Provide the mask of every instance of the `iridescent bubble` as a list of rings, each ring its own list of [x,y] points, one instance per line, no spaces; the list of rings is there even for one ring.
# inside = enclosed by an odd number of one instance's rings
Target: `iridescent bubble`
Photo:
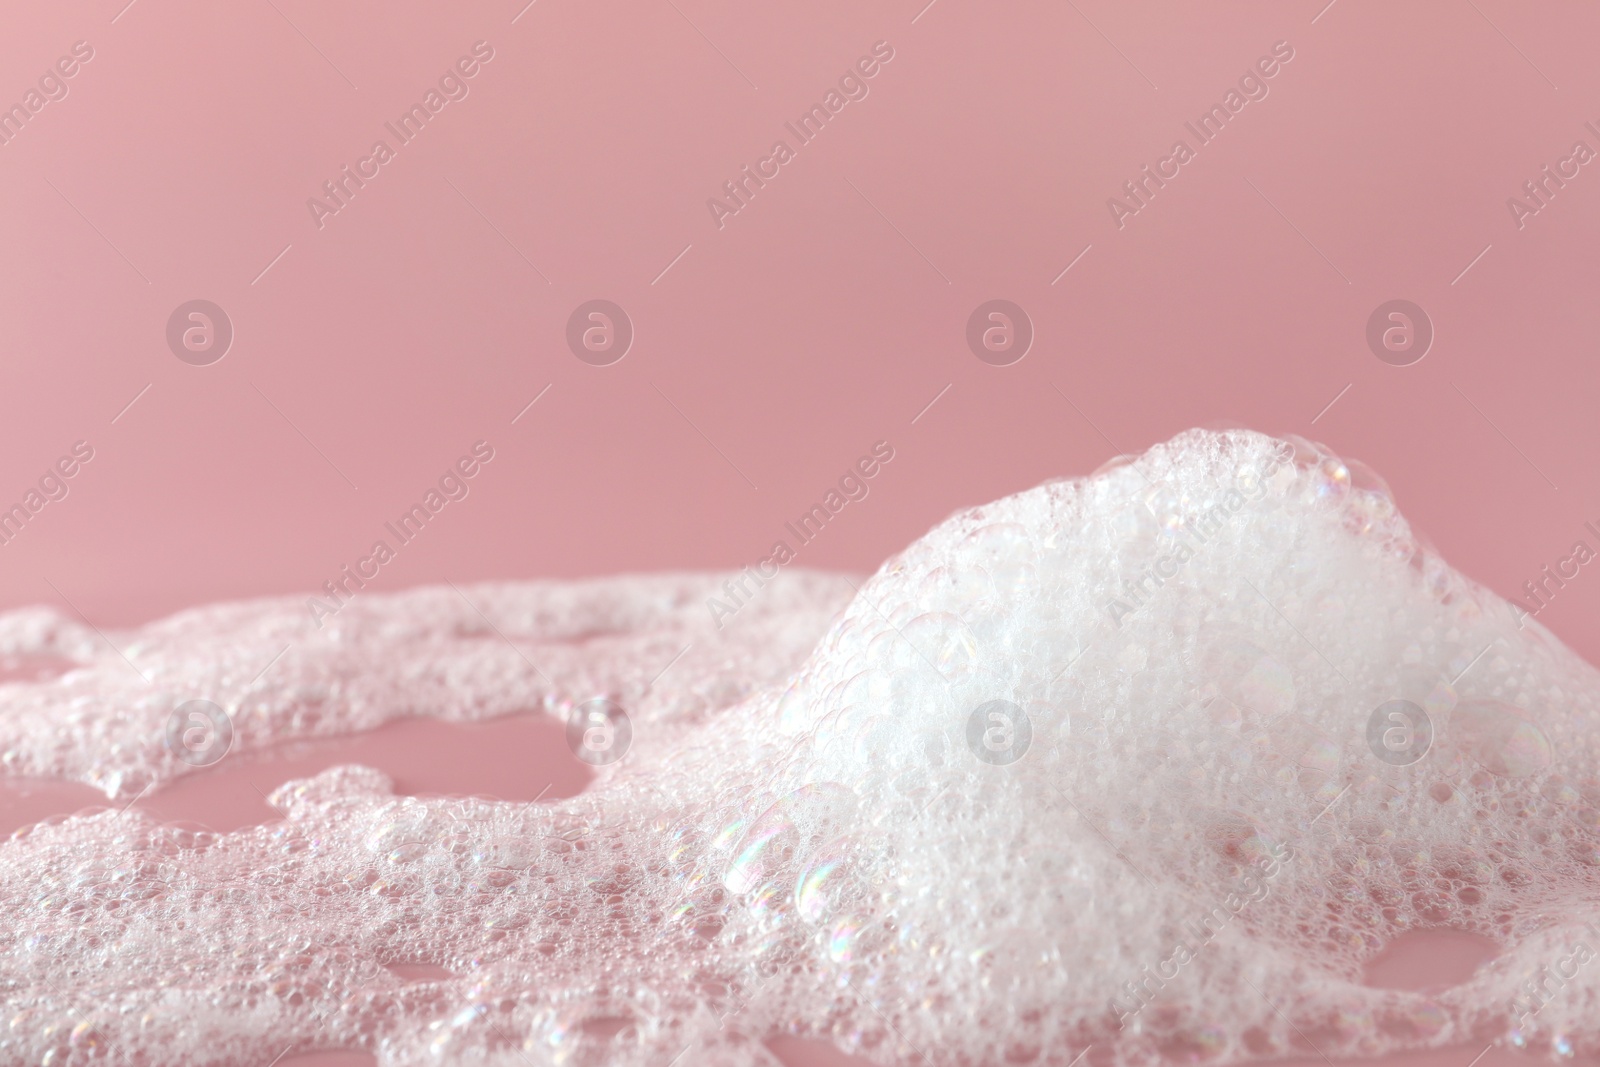
[[[1143,498],[1143,503],[1151,518],[1166,532],[1174,533],[1184,525],[1183,504],[1178,495],[1171,487],[1164,484],[1157,484],[1146,491]]]
[[[860,919],[852,917],[840,921],[833,928],[829,936],[827,949],[829,958],[835,963],[848,963],[854,959],[863,930],[864,924]]]
[[[855,873],[851,868],[850,860],[858,845],[854,836],[844,835],[822,846],[805,864],[795,889],[796,908],[803,919],[812,923],[821,923],[838,909]]]
[[[749,826],[750,820],[742,816],[727,823],[713,838],[710,847],[713,852],[720,852],[730,847],[743,838]]]
[[[1312,491],[1318,499],[1332,503],[1342,503],[1349,494],[1351,483],[1351,475],[1349,470],[1341,460],[1334,456],[1327,455],[1312,470]]]
[[[802,864],[822,842],[837,836],[854,814],[857,798],[847,787],[831,782],[804,786],[770,806],[750,827],[735,848],[735,857],[724,872],[723,883],[730,892],[751,898],[752,905],[764,909],[776,903],[786,881],[791,887]]]
[[[814,723],[815,717],[822,709],[821,703],[815,700],[802,675],[791,681],[778,703],[777,712],[777,727],[783,734],[791,736],[801,734]]]

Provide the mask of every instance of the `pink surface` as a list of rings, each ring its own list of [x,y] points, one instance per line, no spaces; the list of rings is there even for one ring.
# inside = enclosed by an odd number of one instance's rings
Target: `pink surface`
[[[0,257],[5,386],[0,392],[0,509],[39,489],[40,509],[0,547],[0,607],[49,602],[104,628],[213,599],[315,590],[357,560],[481,440],[494,455],[374,582],[387,591],[427,582],[749,564],[880,440],[895,456],[799,559],[807,567],[869,569],[947,514],[1218,420],[1319,439],[1383,473],[1402,507],[1453,563],[1509,597],[1596,534],[1594,291],[1600,181],[1572,146],[1599,148],[1600,70],[1592,60],[1600,13],[1587,4],[1474,3],[1227,5],[816,3],[780,8],[707,1],[468,3],[426,12],[289,0],[222,6],[185,0],[77,1],[7,10],[0,35],[0,105],[40,103],[0,147],[6,253]],[[351,165],[450,70],[447,104],[331,216],[306,204]],[[1537,616],[1590,660],[1600,659],[1600,578],[1582,568]],[[1421,362],[1395,367],[1368,348],[1368,318],[1403,298],[1427,312],[1434,336]],[[1022,307],[1033,336],[1024,358],[968,349],[968,318],[996,298]],[[221,360],[169,348],[168,319],[194,299],[223,308],[234,334]],[[624,357],[569,350],[569,318],[597,298],[623,307],[633,327]],[[771,163],[773,142],[853,69],[855,97],[789,162]],[[1241,83],[1252,98],[1191,161],[1163,163],[1187,127]],[[534,793],[557,773],[553,764],[525,779],[444,772],[417,791]],[[747,164],[772,175],[735,214],[707,209]],[[237,779],[211,813],[231,825],[257,818]],[[33,796],[11,821],[75,807],[82,798]],[[1107,206],[1136,177],[1155,193],[1133,214]],[[1507,207],[1532,179],[1553,191],[1535,214]],[[172,817],[195,817],[177,789],[139,802]],[[248,783],[264,791],[305,768],[286,759]],[[1477,1049],[1403,1060],[1463,1066]],[[791,1064],[815,1052],[775,1045]],[[361,750],[385,767],[380,737]]]

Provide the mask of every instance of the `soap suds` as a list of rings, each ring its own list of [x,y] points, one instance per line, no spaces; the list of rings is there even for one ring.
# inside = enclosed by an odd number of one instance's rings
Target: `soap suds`
[[[396,797],[381,773],[351,765],[283,785],[272,797],[286,819],[225,835],[153,822],[133,807],[39,825],[0,846],[0,983],[6,1002],[0,1061],[265,1064],[285,1046],[367,1049],[383,1064],[774,1064],[762,1041],[781,1034],[820,1037],[883,1064],[1058,1064],[1125,1065],[1307,1055],[1345,1056],[1494,1040],[1557,1056],[1599,1053],[1600,788],[1595,735],[1600,676],[1539,626],[1444,564],[1414,537],[1375,475],[1305,441],[1193,430],[1141,456],[954,515],[863,582],[788,572],[719,633],[703,611],[720,575],[429,589],[357,602],[317,633],[290,599],[202,608],[109,640],[41,610],[0,616],[0,656],[61,658],[84,665],[58,678],[0,685],[0,759],[7,774],[82,780],[122,799],[196,769],[163,743],[169,712],[187,699],[212,699],[232,716],[232,752],[369,728],[402,715],[473,719],[526,711],[562,716],[601,696],[627,709],[632,745],[584,795],[549,804]],[[1400,933],[1433,926],[1469,931],[1506,947],[1460,986],[1430,993],[1365,986],[1363,967]],[[1382,718],[1373,743],[1372,716],[1395,700],[1425,717]]]

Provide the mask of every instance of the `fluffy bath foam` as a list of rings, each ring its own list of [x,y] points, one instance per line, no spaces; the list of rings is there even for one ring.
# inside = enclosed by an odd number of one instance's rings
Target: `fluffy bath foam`
[[[1142,455],[954,515],[865,580],[785,572],[717,628],[706,605],[727,576],[667,576],[362,595],[318,630],[297,600],[201,608],[108,641],[45,611],[0,616],[0,654],[77,662],[59,677],[0,686],[0,761],[6,774],[88,781],[113,798],[110,809],[30,827],[0,846],[1,1062],[265,1064],[286,1047],[367,1049],[382,1064],[773,1065],[765,1040],[785,1033],[820,1037],[880,1064],[1122,1066],[1324,1054],[1327,1058],[1492,1040],[1557,1057],[1600,1052],[1600,789],[1596,718],[1600,676],[1533,621],[1447,566],[1411,532],[1376,475],[1307,441],[1194,430]],[[363,729],[400,716],[554,715],[627,748],[583,795],[549,804],[396,796],[381,773],[347,765],[275,791],[284,819],[226,835],[158,823],[122,803],[196,768],[168,738],[172,709],[199,697],[228,711],[234,752]],[[1401,933],[1429,927],[1474,931],[1504,950],[1463,984],[1433,994],[1367,988],[1362,965]],[[438,977],[406,980],[389,967],[426,963]],[[593,718],[596,696],[629,718]]]

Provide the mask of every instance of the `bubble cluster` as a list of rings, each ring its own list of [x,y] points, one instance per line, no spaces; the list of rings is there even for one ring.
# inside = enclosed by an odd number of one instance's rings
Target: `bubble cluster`
[[[627,726],[629,743],[587,794],[549,804],[398,796],[375,770],[345,765],[276,790],[282,821],[222,835],[110,810],[28,828],[0,847],[0,986],[5,992],[0,1061],[24,1063],[266,1063],[285,1047],[367,1049],[383,1064],[774,1064],[766,1039],[813,1035],[882,1064],[1071,1064],[1113,1067],[1323,1054],[1329,1058],[1491,1039],[1560,1058],[1600,1053],[1600,936],[1600,791],[1595,728],[1600,677],[1539,626],[1447,566],[1411,533],[1378,477],[1309,441],[1193,430],[1145,454],[954,515],[862,583],[789,573],[719,632],[703,616],[715,576],[429,590],[356,602],[319,632],[286,600],[204,608],[127,635],[126,661],[47,612],[0,617],[0,654],[68,657],[82,669],[1,687],[0,756],[7,773],[76,778],[120,796],[195,770],[163,743],[168,714],[185,699],[212,699],[231,716],[234,750],[364,728],[403,714],[466,718],[535,710],[576,726],[574,745],[610,754]],[[1506,947],[1462,986],[1430,993],[1367,988],[1361,967],[1401,932],[1432,927],[1470,930]]]

